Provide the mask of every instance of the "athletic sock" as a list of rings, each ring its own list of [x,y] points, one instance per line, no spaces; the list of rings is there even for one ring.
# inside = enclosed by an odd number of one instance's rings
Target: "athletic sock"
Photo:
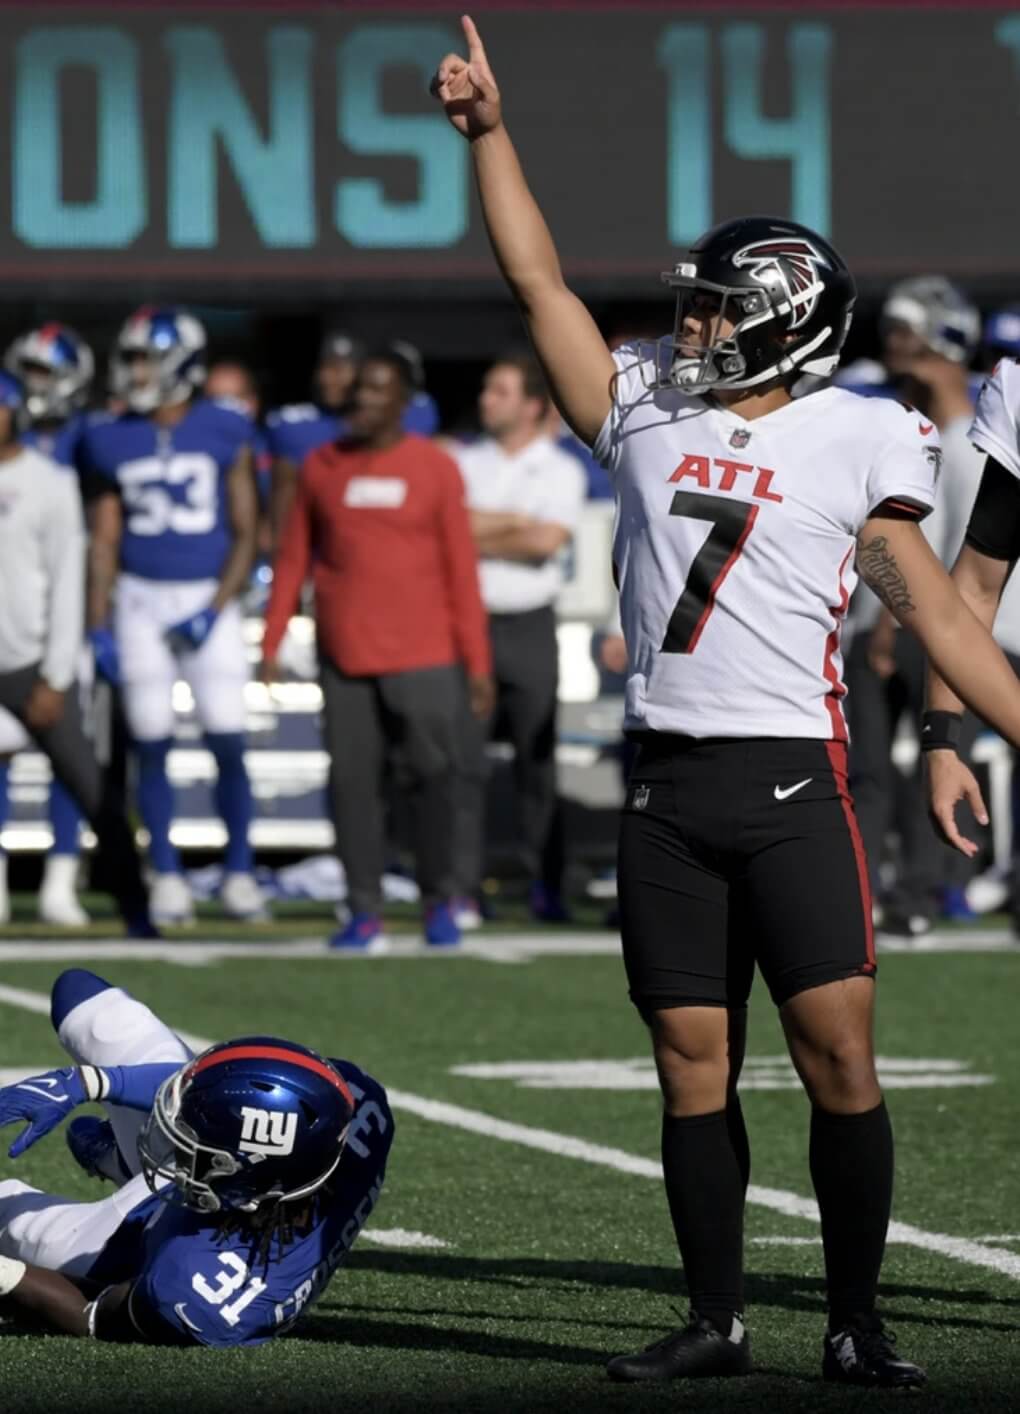
[[[252,852],[249,841],[249,833],[253,812],[251,786],[244,759],[245,739],[243,733],[218,733],[206,732],[205,737],[208,746],[216,761],[217,773],[214,796],[218,812],[227,829],[228,841],[224,861],[225,873],[250,873],[253,866]]]
[[[79,829],[82,818],[80,807],[75,799],[59,780],[53,779],[50,786],[49,801],[49,817],[53,836],[52,855],[78,856],[79,851]]]
[[[150,838],[149,853],[151,863],[155,871],[160,874],[181,872],[179,857],[170,840],[170,833],[173,816],[174,798],[167,770],[167,760],[172,743],[170,738],[135,743],[138,766],[137,797],[139,811]]]
[[[810,1169],[821,1217],[831,1330],[840,1330],[856,1316],[873,1313],[892,1203],[894,1156],[893,1134],[884,1102],[869,1112],[839,1116],[813,1107],[810,1136]]]
[[[743,1193],[745,1197],[749,1185],[751,1161],[749,1140],[739,1097],[735,1095],[726,1108],[727,1128],[740,1173]]]
[[[733,1316],[743,1313],[743,1217],[745,1182],[741,1161],[730,1133],[733,1120],[726,1109],[714,1113],[692,1117],[663,1116],[662,1159],[667,1196],[692,1308],[728,1336],[731,1331]]]

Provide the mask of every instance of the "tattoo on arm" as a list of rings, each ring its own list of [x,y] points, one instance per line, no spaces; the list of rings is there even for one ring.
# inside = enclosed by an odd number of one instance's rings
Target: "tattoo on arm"
[[[890,611],[898,615],[908,614],[916,609],[903,574],[889,548],[887,537],[879,535],[866,542],[863,537],[858,538],[857,563],[860,575]]]

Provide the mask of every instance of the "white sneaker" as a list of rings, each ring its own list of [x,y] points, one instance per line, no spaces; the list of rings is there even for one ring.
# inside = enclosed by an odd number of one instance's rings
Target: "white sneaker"
[[[463,931],[476,931],[483,927],[484,919],[476,901],[470,897],[465,896],[456,898],[451,905],[451,910],[457,926]]]
[[[179,926],[194,922],[194,901],[186,879],[180,873],[164,873],[154,875],[149,894],[149,908],[152,921],[158,926]]]
[[[78,855],[48,854],[45,861],[42,880],[37,901],[37,912],[40,921],[56,927],[67,928],[79,928],[87,926],[91,920],[77,896],[76,890],[79,866]]]
[[[5,852],[0,851],[0,926],[10,922],[10,900],[7,881],[7,857]]]
[[[267,897],[251,873],[226,873],[219,894],[221,903],[228,916],[239,921],[252,922],[265,922],[271,917]]]

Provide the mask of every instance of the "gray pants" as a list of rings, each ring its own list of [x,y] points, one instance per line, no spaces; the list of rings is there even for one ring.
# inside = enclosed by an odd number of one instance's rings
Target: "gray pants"
[[[337,852],[347,876],[349,906],[354,913],[379,913],[382,904],[381,881],[385,860],[384,767],[391,764],[397,789],[405,792],[411,804],[418,880],[425,905],[453,895],[451,813],[457,734],[465,693],[460,668],[439,667],[373,677],[348,677],[327,659],[321,660],[325,739],[330,758],[329,789]]]
[[[558,669],[555,611],[551,606],[528,612],[490,615],[490,630],[497,695],[496,719],[490,724],[480,723],[466,712],[462,733],[463,764],[457,783],[454,854],[459,894],[477,897],[485,865],[485,805],[488,771],[486,747],[491,727],[497,733],[505,732],[515,751],[513,768],[520,858],[527,875],[555,893],[560,891],[564,866],[564,830],[557,792],[555,759]]]
[[[0,675],[0,703],[21,720],[49,761],[53,772],[75,799],[94,830],[97,839],[96,884],[112,892],[126,921],[137,924],[148,918],[146,894],[132,831],[114,795],[108,792],[92,746],[83,729],[78,694],[74,687],[66,694],[63,714],[53,727],[37,731],[24,720],[24,707],[39,676],[38,664]]]

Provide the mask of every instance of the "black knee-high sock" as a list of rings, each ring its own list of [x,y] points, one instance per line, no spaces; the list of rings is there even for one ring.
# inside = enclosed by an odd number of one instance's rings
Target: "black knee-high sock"
[[[810,1169],[821,1216],[831,1330],[839,1330],[856,1315],[873,1313],[891,1208],[894,1164],[893,1134],[884,1102],[868,1113],[837,1115],[813,1108],[810,1135]]]
[[[697,1117],[663,1117],[662,1157],[667,1197],[693,1309],[717,1325],[722,1333],[729,1336],[732,1316],[743,1311],[743,1219],[745,1179],[730,1131],[734,1118],[724,1110]]]
[[[742,1186],[745,1197],[749,1183],[751,1162],[749,1140],[739,1097],[735,1094],[728,1104],[726,1113],[728,1132],[741,1175]]]

